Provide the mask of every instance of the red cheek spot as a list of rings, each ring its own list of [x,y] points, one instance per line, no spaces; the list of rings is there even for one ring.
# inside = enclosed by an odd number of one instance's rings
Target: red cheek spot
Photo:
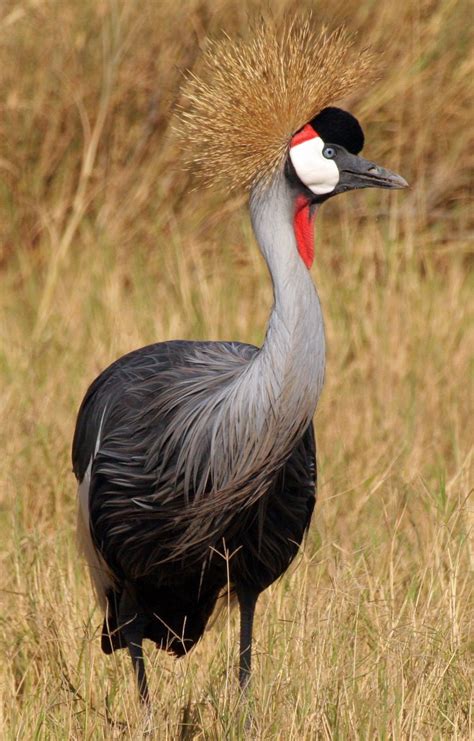
[[[310,202],[304,195],[298,195],[295,201],[294,228],[298,250],[301,257],[307,268],[310,269],[313,263],[314,257],[314,221],[316,212],[311,213]]]
[[[307,124],[291,138],[290,147],[296,146],[311,139],[316,138],[320,135],[316,132],[310,124]]]

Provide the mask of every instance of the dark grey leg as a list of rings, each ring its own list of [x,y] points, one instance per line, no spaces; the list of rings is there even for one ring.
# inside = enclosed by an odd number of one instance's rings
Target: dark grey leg
[[[121,633],[126,643],[129,653],[131,657],[141,702],[147,705],[149,704],[149,694],[142,647],[145,624],[145,619],[137,610],[132,596],[124,589],[120,604],[119,620]]]
[[[137,683],[140,699],[144,704],[149,704],[149,696],[147,680],[142,649],[142,634],[135,634],[129,638],[126,636],[127,645],[134,669],[137,680]]]
[[[239,675],[239,681],[242,692],[247,688],[250,680],[251,668],[252,632],[255,607],[259,593],[253,589],[245,587],[239,586],[236,589],[240,610],[240,652]]]

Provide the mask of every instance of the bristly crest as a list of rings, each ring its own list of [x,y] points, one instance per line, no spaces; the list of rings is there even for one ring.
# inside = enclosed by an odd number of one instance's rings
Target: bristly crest
[[[356,87],[374,77],[374,57],[368,49],[355,50],[354,41],[343,28],[329,34],[326,29],[314,31],[314,17],[307,16],[276,26],[273,21],[262,21],[247,40],[225,38],[211,43],[204,55],[202,76],[190,75],[183,89],[184,105],[180,115],[179,132],[186,149],[186,159],[189,166],[198,171],[207,184],[221,182],[228,188],[250,188],[258,182],[266,183],[283,164],[292,135],[324,108],[352,92]]]

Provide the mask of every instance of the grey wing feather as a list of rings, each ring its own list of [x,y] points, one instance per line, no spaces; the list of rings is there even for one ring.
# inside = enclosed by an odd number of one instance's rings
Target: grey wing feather
[[[209,348],[216,349],[223,347],[230,350],[232,355],[239,357],[244,361],[248,361],[257,351],[256,347],[244,343],[228,342],[191,342],[178,340],[149,345],[124,355],[105,369],[88,388],[81,405],[78,414],[72,447],[72,456],[73,470],[78,481],[82,480],[95,450],[104,410],[123,405],[122,414],[126,415],[126,406],[131,405],[136,407],[136,398],[140,388],[144,391],[147,384],[152,390],[172,384],[174,374],[177,380],[183,382],[182,370],[197,351]],[[150,405],[150,412],[156,411],[156,402]],[[109,425],[105,424],[102,431],[104,435]],[[188,375],[192,375],[191,367]]]
[[[158,564],[167,562],[166,578],[173,579],[173,569],[193,569],[205,561],[224,535],[230,542],[234,534],[254,531],[254,523],[272,522],[281,532],[278,561],[271,563],[278,549],[269,532],[262,547],[262,534],[254,540],[248,539],[248,554],[253,553],[258,542],[262,558],[267,562],[270,584],[290,562],[309,522],[314,502],[314,443],[311,424],[288,449],[265,464],[253,457],[254,441],[232,448],[232,442],[224,449],[215,432],[217,418],[222,426],[222,412],[238,380],[258,351],[254,346],[239,343],[185,342],[175,341],[150,346],[124,356],[102,373],[90,387],[80,409],[73,445],[73,461],[75,474],[81,480],[94,454],[89,500],[91,531],[97,547],[115,574],[138,578],[155,570]],[[240,479],[226,479],[227,471],[242,470]],[[243,419],[242,424],[252,427],[251,420]]]
[[[183,515],[183,506],[193,498],[198,487],[202,493],[206,488],[210,440],[209,426],[212,421],[212,400],[219,388],[223,389],[257,352],[257,348],[242,343],[173,341],[147,346],[122,357],[102,372],[88,389],[79,411],[72,448],[73,470],[80,483],[93,459],[89,503],[91,531],[97,546],[110,565],[116,566],[124,558],[141,572],[143,568],[143,545],[156,534],[156,520],[161,521],[161,530],[175,531],[170,540],[176,539],[178,528],[172,523],[178,512]],[[161,555],[167,553],[163,536]],[[187,445],[181,440],[188,433]],[[201,425],[193,425],[199,419]]]

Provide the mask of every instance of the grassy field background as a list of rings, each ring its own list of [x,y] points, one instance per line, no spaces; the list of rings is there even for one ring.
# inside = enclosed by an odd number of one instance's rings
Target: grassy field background
[[[329,349],[326,386],[316,416],[320,473],[319,501],[307,543],[296,566],[262,596],[257,610],[253,738],[265,739],[467,739],[473,736],[471,667],[473,656],[472,546],[473,360],[473,212],[468,200],[473,161],[472,92],[472,4],[463,0],[287,2],[270,3],[275,14],[313,7],[316,23],[346,24],[381,53],[379,82],[343,103],[359,117],[366,131],[366,156],[406,176],[412,189],[394,194],[377,191],[349,194],[327,204],[317,218],[315,276],[324,308]],[[118,355],[149,342],[171,338],[223,338],[261,343],[271,302],[271,284],[251,233],[243,197],[195,190],[182,169],[170,122],[184,68],[193,68],[209,34],[246,32],[248,19],[263,3],[216,0],[4,1],[0,8],[0,564],[0,738],[30,739],[139,738],[144,726],[125,652],[110,658],[101,655],[98,634],[101,619],[75,545],[75,486],[69,454],[76,411],[89,381]],[[236,684],[237,636],[234,615],[222,617],[190,656],[178,662],[147,647],[158,738],[235,739],[244,734]]]

